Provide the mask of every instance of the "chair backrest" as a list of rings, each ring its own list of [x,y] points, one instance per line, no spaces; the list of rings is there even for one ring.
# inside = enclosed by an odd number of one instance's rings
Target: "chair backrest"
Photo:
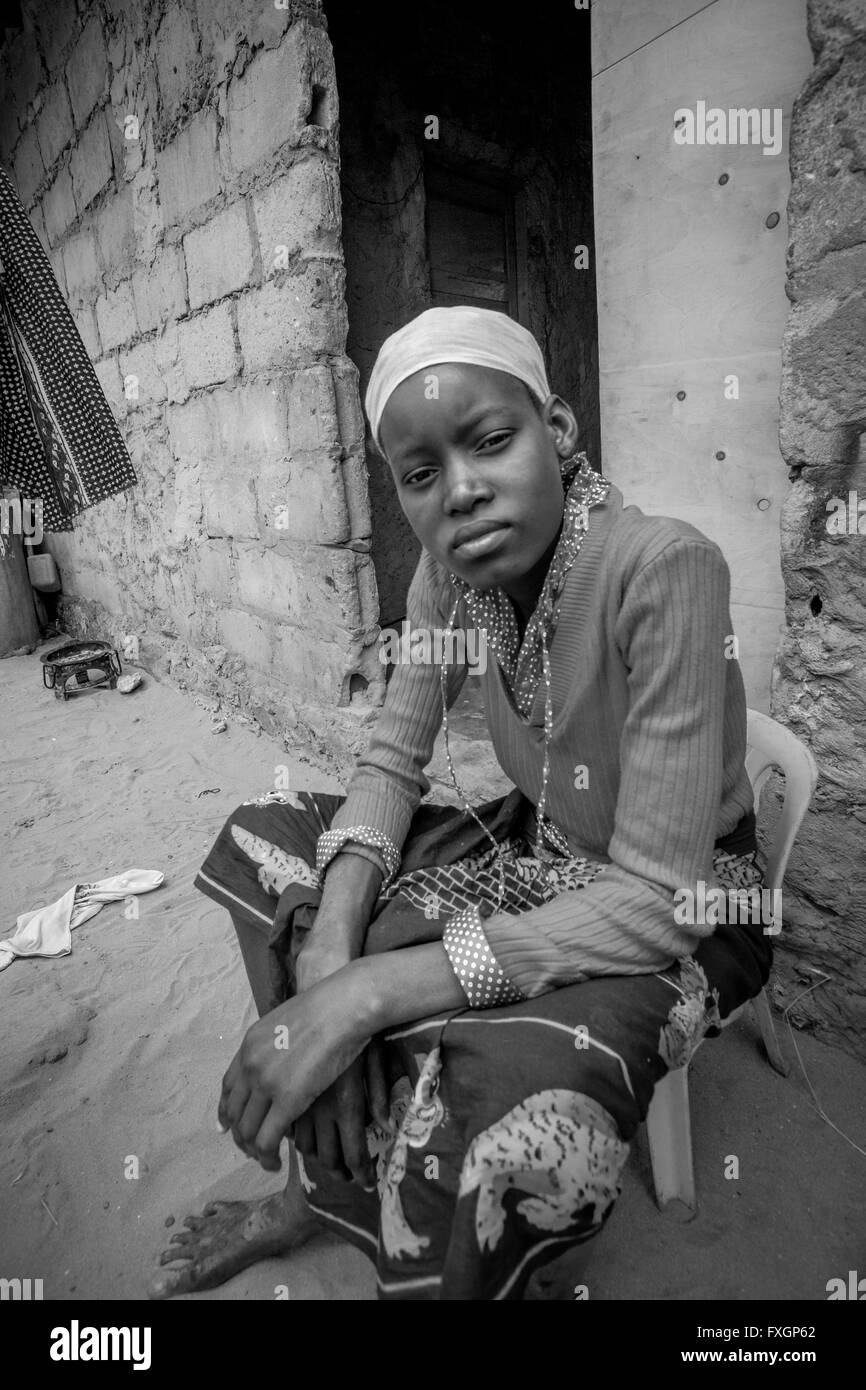
[[[747,751],[745,764],[754,792],[756,810],[761,790],[771,771],[776,767],[785,777],[785,787],[783,807],[768,856],[765,883],[768,889],[781,889],[790,851],[811,799],[819,774],[817,764],[809,749],[788,729],[767,715],[750,708],[747,712]]]

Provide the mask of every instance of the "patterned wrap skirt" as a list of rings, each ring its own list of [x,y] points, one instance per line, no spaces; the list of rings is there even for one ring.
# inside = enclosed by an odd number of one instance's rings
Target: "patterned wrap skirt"
[[[694,954],[657,973],[588,979],[515,1004],[485,1010],[455,1009],[385,1033],[395,1137],[370,1123],[366,1137],[376,1165],[379,1190],[368,1193],[308,1160],[298,1162],[308,1205],[330,1229],[364,1250],[376,1264],[380,1299],[519,1300],[534,1269],[597,1233],[611,1214],[634,1132],[646,1115],[654,1087],[668,1069],[686,1064],[702,1037],[716,1035],[723,1018],[762,990],[773,958],[770,938],[753,909],[751,921],[720,923]],[[321,900],[314,872],[316,842],[343,803],[342,796],[283,791],[246,802],[229,817],[194,881],[201,891],[228,908],[236,922],[261,932],[268,952],[271,1009],[295,993],[295,964]],[[499,885],[497,852],[472,818],[456,808],[423,804],[413,818],[397,878],[376,902],[365,942],[366,955],[439,940],[449,916],[479,899],[495,904]],[[532,808],[518,790],[478,808],[478,815],[506,855],[506,911],[523,912],[563,892],[578,891],[604,870],[604,864],[576,857],[540,862],[526,833]],[[718,886],[729,889],[761,888],[757,850],[734,854],[717,849],[714,864]]]

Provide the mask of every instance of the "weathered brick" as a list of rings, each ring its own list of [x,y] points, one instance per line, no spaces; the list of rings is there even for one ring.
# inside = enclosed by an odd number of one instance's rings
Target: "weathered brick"
[[[134,260],[136,248],[132,190],[126,187],[102,204],[96,219],[96,229],[99,247],[105,272],[109,278],[116,278],[117,273],[127,270],[130,262]]]
[[[109,358],[94,364],[94,370],[113,413],[117,419],[124,420],[126,415],[126,407],[118,365],[114,359]]]
[[[118,177],[130,182],[142,168],[144,143],[149,138],[142,125],[142,108],[146,99],[141,88],[136,89],[134,95],[127,90],[132,81],[121,72],[112,84],[110,95],[111,103],[106,112],[114,162]],[[130,118],[139,121],[137,136]]]
[[[351,538],[340,460],[325,454],[292,451],[291,459],[272,462],[261,462],[256,470],[255,487],[259,503],[260,531],[263,540],[273,544],[283,540],[337,545]]]
[[[42,199],[42,206],[48,238],[52,245],[57,244],[70,224],[76,219],[76,209],[71,178],[67,168],[61,168],[56,178]]]
[[[342,446],[347,453],[363,450],[365,442],[365,424],[360,397],[360,380],[357,366],[349,358],[344,357],[331,364],[337,411],[339,422],[339,435]]]
[[[238,302],[238,329],[245,370],[256,371],[274,366],[283,367],[303,353],[339,354],[343,350],[346,335],[345,306],[342,291],[342,274],[329,264],[310,264],[304,276],[293,277],[281,285],[269,280],[259,289],[244,294]]]
[[[241,288],[249,282],[253,271],[253,249],[247,219],[246,206],[242,200],[231,205],[202,226],[188,233],[183,240],[188,282],[190,307],[194,309]]]
[[[153,266],[136,272],[133,276],[133,289],[137,315],[140,328],[146,332],[184,315],[187,310],[186,283],[182,251],[179,246],[168,246],[163,249]]]
[[[235,373],[237,364],[229,303],[224,303],[199,314],[195,318],[178,324],[179,340],[186,378],[191,387],[205,386],[225,381]]]
[[[361,625],[360,603],[355,570],[356,558],[351,551],[324,550],[314,546],[293,546],[281,550],[241,541],[235,547],[239,601],[248,609],[306,627],[317,625],[324,630],[357,630]]]
[[[363,454],[356,454],[345,459],[342,465],[342,481],[350,522],[350,534],[352,538],[359,539],[370,538],[372,530],[369,477],[366,458]]]
[[[317,154],[291,168],[285,176],[277,179],[253,199],[253,205],[263,269],[266,276],[285,266],[285,260],[299,253],[308,256],[337,255],[340,251],[340,199],[338,182],[334,166]]]
[[[200,536],[203,522],[203,504],[201,480],[197,469],[180,466],[175,470],[172,489],[166,495],[166,520],[169,527],[171,539],[176,542],[180,542],[192,536]],[[184,566],[175,577],[185,585],[193,586],[193,577]],[[189,611],[191,604],[185,605],[185,611]]]
[[[177,571],[168,543],[168,527],[160,535],[156,555],[157,565],[150,579],[151,592],[148,596],[154,610],[168,620],[177,636],[185,641],[188,625],[184,610],[178,606],[175,590]],[[179,657],[168,656],[167,673],[171,673],[173,667],[178,667],[182,672],[186,670]],[[173,494],[169,490],[163,497],[163,508],[174,510]]]
[[[255,498],[250,479],[242,479],[223,466],[215,466],[215,470],[207,475],[204,491],[204,528],[209,537],[230,537],[241,540],[258,539],[259,534],[256,512]]]
[[[167,397],[170,402],[185,402],[190,394],[190,388],[185,374],[177,323],[169,322],[153,341],[153,344],[159,371],[166,385]]]
[[[365,640],[375,641],[379,633],[380,607],[374,562],[370,555],[356,555],[356,574]]]
[[[48,251],[48,258],[57,283],[65,299],[68,298],[65,277],[62,253],[60,248],[56,248]]]
[[[28,213],[29,219],[38,237],[43,250],[48,254],[50,247],[45,226],[44,216],[42,212],[41,204],[37,203]]]
[[[97,256],[97,245],[93,227],[89,226],[67,240],[63,248],[63,254],[67,288],[70,301],[74,304],[91,301],[100,280],[100,274]]]
[[[285,408],[278,396],[269,387],[251,385],[228,391],[215,391],[204,397],[194,398],[182,405],[168,407],[169,436],[175,457],[197,463],[205,483],[205,523],[208,534],[218,536],[257,537],[256,500],[253,481],[270,467],[286,469],[287,442]]]
[[[14,108],[22,121],[41,84],[43,76],[42,64],[33,33],[25,29],[14,37],[9,44],[6,57],[9,75],[9,89],[4,94],[4,101],[8,101]]]
[[[304,54],[303,65],[307,94],[307,101],[305,119],[311,122],[314,113],[316,118],[315,125],[329,131],[335,130],[338,114],[337,84],[333,50],[326,30],[321,26],[302,18],[297,26],[297,40]],[[313,113],[313,86],[318,89],[316,96],[316,109]]]
[[[166,226],[174,226],[184,219],[192,210],[219,194],[221,183],[217,153],[217,129],[215,112],[208,110],[199,113],[177,137],[157,155],[159,195]]]
[[[348,665],[353,658],[353,641],[345,632],[333,632],[325,635],[315,630],[307,632],[298,627],[287,625],[271,620],[270,677],[279,681],[298,700],[316,702],[333,710],[340,698]]]
[[[20,128],[18,123],[17,114],[9,101],[0,101],[0,160],[6,167],[11,169],[13,152],[20,136]],[[4,64],[0,64],[0,88],[4,91],[8,90],[8,74]]]
[[[113,171],[111,149],[104,113],[98,113],[71,151],[70,164],[77,210],[81,214],[111,179]]]
[[[95,105],[107,90],[108,68],[100,20],[95,14],[87,24],[77,41],[66,65],[66,74],[76,126],[79,130],[85,125]]]
[[[303,75],[303,50],[300,43],[299,26],[293,26],[278,49],[260,51],[241,77],[233,79],[228,87],[226,128],[230,161],[236,173],[245,170],[289,141],[296,144],[310,104]]]
[[[121,283],[116,290],[108,292],[96,301],[96,313],[100,336],[104,349],[108,351],[117,346],[128,341],[135,335],[137,326],[131,284],[128,280]]]
[[[261,385],[244,385],[232,390],[222,390],[190,400],[184,405],[170,408],[168,414],[169,434],[176,457],[191,457],[201,462],[206,472],[223,463],[235,477],[254,477],[258,469],[270,461],[288,458],[288,444],[285,405],[272,388]]]
[[[155,52],[159,86],[162,99],[164,113],[170,120],[185,103],[201,75],[201,64],[191,19],[186,7],[176,6],[169,10],[159,28],[156,39]]]
[[[222,71],[226,63],[230,63],[237,51],[237,33],[239,29],[243,32],[252,51],[260,47],[272,48],[278,45],[286,28],[294,18],[289,5],[277,9],[275,4],[263,4],[261,0],[196,0],[198,26],[202,36],[202,51],[208,56],[213,55],[217,70]]]
[[[290,448],[293,454],[305,451],[339,451],[340,445],[334,386],[329,367],[320,364],[294,373],[288,389],[288,421]]]
[[[200,592],[214,603],[228,605],[235,600],[236,588],[233,566],[233,556],[231,546],[225,539],[208,539],[199,541],[195,548],[194,571],[197,586]]]
[[[164,234],[164,221],[156,190],[155,172],[152,165],[133,176],[130,186],[133,200],[133,217],[137,256],[141,260],[149,263],[153,261]]]
[[[44,103],[36,124],[38,138],[43,161],[46,169],[50,169],[72,138],[73,132],[72,115],[66,89],[62,81],[55,81],[46,91]]]
[[[55,69],[68,45],[74,36],[78,23],[75,0],[53,0],[50,6],[41,5],[36,8],[34,15],[43,54],[50,70]]]
[[[101,350],[94,309],[89,305],[79,305],[73,312],[74,320],[91,361],[95,361],[101,354]]]
[[[38,144],[35,126],[30,125],[23,133],[16,149],[13,164],[13,172],[18,192],[22,202],[26,207],[32,202],[36,190],[44,177],[45,171]]]
[[[139,408],[145,411],[164,401],[167,395],[167,386],[157,356],[155,345],[151,343],[142,343],[120,354],[120,369],[127,409],[130,413]]]
[[[272,660],[273,644],[272,625],[244,612],[228,607],[217,612],[216,621],[220,642],[231,654],[240,656],[250,666],[263,672],[268,672]]]

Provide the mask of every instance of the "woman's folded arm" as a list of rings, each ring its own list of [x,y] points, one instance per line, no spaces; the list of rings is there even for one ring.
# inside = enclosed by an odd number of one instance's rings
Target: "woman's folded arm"
[[[321,873],[331,858],[353,839],[351,831],[359,831],[358,843],[382,854],[389,880],[396,873],[402,848],[414,811],[431,786],[425,774],[442,721],[440,666],[432,661],[415,662],[403,659],[395,667],[367,749],[359,759],[347,790],[346,801],[335,815],[321,851],[318,867]],[[448,622],[451,586],[443,570],[423,551],[407,597],[407,620],[410,632],[443,630]],[[456,698],[466,678],[466,663],[449,663],[447,693],[449,707]]]
[[[486,947],[477,951],[485,972],[475,981],[461,974],[462,948],[453,925],[446,924],[444,944],[407,949],[369,962],[371,988],[383,987],[382,1027],[461,1002],[489,1008],[513,995],[532,997],[592,976],[648,973],[692,952],[714,928],[707,924],[681,925],[674,917],[675,891],[713,880],[712,858],[721,796],[726,672],[725,641],[730,632],[728,568],[718,548],[703,539],[679,538],[636,574],[625,594],[616,635],[629,672],[630,706],[621,741],[621,780],[608,864],[589,885],[522,914],[496,913],[482,921],[456,924],[467,931],[482,930]],[[406,1013],[417,1003],[419,1014]]]
[[[726,678],[725,638],[730,635],[729,572],[720,550],[704,539],[679,538],[636,574],[625,593],[616,636],[629,673],[630,705],[621,740],[621,772],[614,830],[608,849],[610,862],[590,884],[519,916],[498,913],[483,923],[491,953],[511,984],[527,997],[594,975],[642,973],[666,967],[676,957],[692,953],[713,928],[705,924],[681,925],[674,920],[674,893],[713,880],[712,860],[721,798]]]

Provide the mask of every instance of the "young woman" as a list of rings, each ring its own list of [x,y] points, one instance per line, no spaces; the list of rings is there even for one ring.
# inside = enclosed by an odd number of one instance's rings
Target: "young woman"
[[[398,663],[367,752],[344,797],[277,791],[238,808],[217,840],[195,883],[231,911],[260,1015],[225,1074],[218,1116],[242,1150],[277,1171],[281,1141],[291,1135],[298,1155],[286,1193],[256,1205],[222,1204],[193,1219],[164,1255],[156,1296],[216,1283],[254,1259],[297,1243],[323,1222],[376,1260],[380,1298],[517,1299],[534,1268],[598,1232],[612,1210],[631,1139],[666,1068],[682,1064],[703,1034],[762,987],[769,974],[771,943],[759,924],[681,924],[676,890],[760,885],[752,794],[745,766],[746,705],[740,670],[730,654],[729,573],[719,548],[682,520],[644,515],[577,453],[578,425],[571,407],[550,391],[540,350],[529,332],[502,314],[464,307],[428,310],[385,341],[365,397],[374,439],[389,464],[401,505],[424,548],[407,599],[409,630],[431,633],[431,661]],[[477,810],[418,805],[430,787],[423,771],[467,671],[448,663],[448,632],[475,628],[490,654],[482,677],[491,743],[515,791]]]

